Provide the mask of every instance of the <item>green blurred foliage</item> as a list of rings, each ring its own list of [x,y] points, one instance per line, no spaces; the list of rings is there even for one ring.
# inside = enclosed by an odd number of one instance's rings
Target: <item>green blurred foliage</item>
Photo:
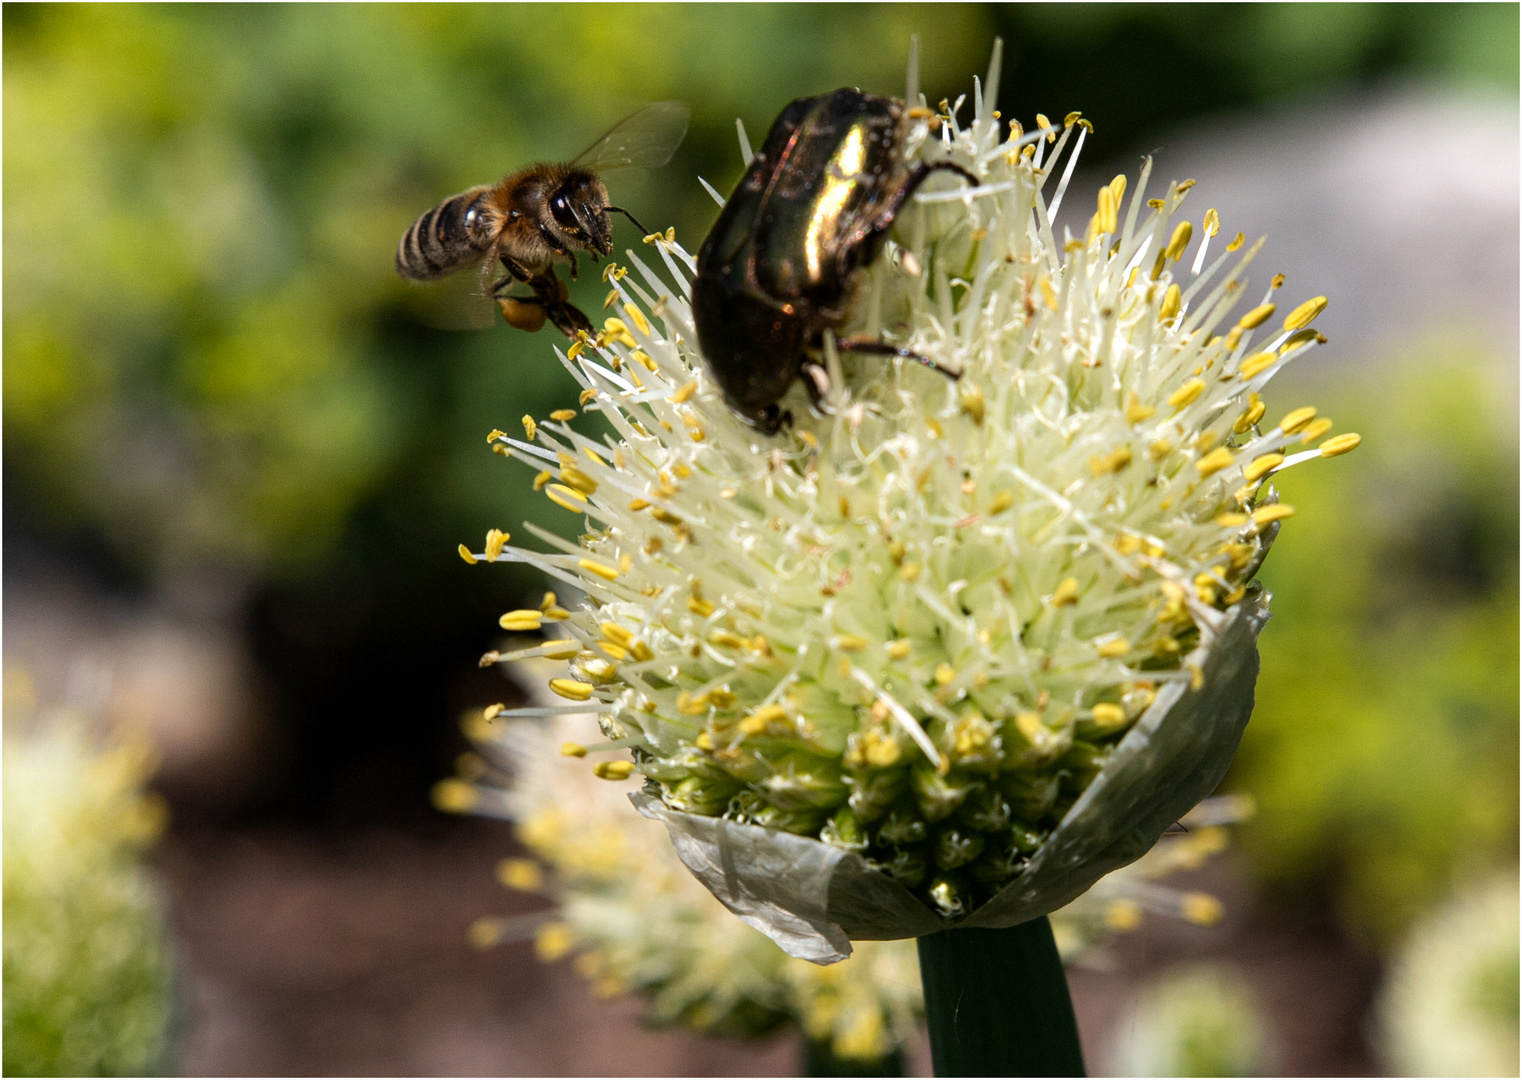
[[[1326,888],[1345,925],[1381,946],[1391,941],[1421,912],[1474,874],[1516,855],[1518,840],[1518,513],[1517,422],[1512,395],[1481,349],[1438,338],[1406,358],[1366,365],[1340,388],[1316,392],[1340,430],[1359,431],[1365,442],[1349,457],[1287,473],[1279,487],[1298,513],[1287,523],[1261,575],[1273,594],[1274,617],[1262,637],[1258,704],[1229,781],[1256,798],[1261,812],[1243,833],[1256,865],[1269,879],[1291,889]]]
[[[616,189],[648,222],[673,223],[692,247],[714,214],[693,173],[726,190],[740,173],[732,120],[742,116],[756,140],[786,99],[847,83],[893,93],[901,87],[908,37],[920,33],[923,83],[931,98],[963,91],[999,32],[1008,40],[1004,101],[1021,116],[1085,109],[1119,147],[1183,116],[1398,71],[1516,82],[1516,7],[1395,5],[495,6],[78,6],[11,7],[5,35],[4,438],[8,480],[47,525],[85,530],[136,571],[154,576],[202,563],[282,574],[320,562],[378,490],[405,487],[441,543],[519,519],[480,441],[487,430],[560,405],[575,389],[549,357],[550,333],[436,334],[417,320],[418,295],[394,279],[392,245],[415,215],[444,196],[537,157],[569,158],[618,117],[645,101],[678,96],[695,106],[693,133],[679,158],[656,178],[617,177]],[[590,274],[576,294],[591,309],[602,297]],[[536,502],[534,512],[564,531],[575,526]]]

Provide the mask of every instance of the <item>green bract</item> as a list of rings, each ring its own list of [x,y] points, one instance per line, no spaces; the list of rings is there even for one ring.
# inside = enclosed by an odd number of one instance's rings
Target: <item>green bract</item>
[[[574,430],[571,409],[542,424],[525,419],[529,442],[492,433],[499,450],[538,467],[547,496],[589,519],[579,548],[531,526],[551,553],[514,549],[493,533],[481,558],[527,562],[587,593],[583,611],[510,612],[503,624],[518,629],[564,620],[572,670],[551,689],[599,709],[609,748],[628,748],[648,783],[643,808],[671,823],[687,861],[730,906],[799,954],[826,961],[848,951],[847,937],[909,937],[951,922],[1002,926],[1048,912],[1145,848],[1221,777],[1249,712],[1262,607],[1247,587],[1288,507],[1275,503],[1267,477],[1297,460],[1346,452],[1358,436],[1322,439],[1330,426],[1305,407],[1269,426],[1257,391],[1283,364],[1317,343],[1318,297],[1275,321],[1274,284],[1232,321],[1245,290],[1240,236],[1214,257],[1215,211],[1195,231],[1179,212],[1192,183],[1172,183],[1149,201],[1145,165],[1128,199],[1124,176],[1101,188],[1093,214],[1057,217],[1087,125],[1076,114],[1027,134],[994,121],[992,80],[965,129],[950,110],[913,121],[905,144],[911,161],[951,159],[984,179],[917,195],[878,261],[864,272],[841,335],[883,336],[962,374],[955,382],[912,362],[824,353],[836,390],[827,415],[815,416],[796,387],[792,433],[769,439],[737,421],[722,404],[695,349],[687,298],[694,262],[670,236],[652,238],[663,272],[630,252],[634,273],[611,271],[618,317],[562,358],[618,436],[596,441]],[[755,871],[766,888],[735,887]]]

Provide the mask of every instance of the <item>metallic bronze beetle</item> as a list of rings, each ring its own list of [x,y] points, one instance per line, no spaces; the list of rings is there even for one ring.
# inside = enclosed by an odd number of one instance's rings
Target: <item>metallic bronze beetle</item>
[[[907,109],[902,101],[847,88],[816,97],[796,99],[783,110],[700,248],[691,303],[701,350],[729,405],[748,423],[772,433],[789,419],[778,404],[800,375],[817,405],[829,387],[824,367],[809,354],[821,346],[823,331],[842,323],[853,274],[876,258],[899,211],[928,176],[939,169],[954,172],[976,185],[978,178],[958,165],[943,161],[907,168],[903,158]],[[935,368],[933,361],[880,341],[849,338],[838,343],[841,350],[908,356]]]

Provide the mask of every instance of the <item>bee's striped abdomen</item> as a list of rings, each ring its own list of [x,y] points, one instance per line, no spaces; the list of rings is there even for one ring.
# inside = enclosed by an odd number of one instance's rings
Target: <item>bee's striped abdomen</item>
[[[450,198],[421,215],[403,236],[397,250],[396,265],[400,275],[411,280],[428,281],[449,275],[480,261],[494,238],[489,201],[490,186],[477,186]]]

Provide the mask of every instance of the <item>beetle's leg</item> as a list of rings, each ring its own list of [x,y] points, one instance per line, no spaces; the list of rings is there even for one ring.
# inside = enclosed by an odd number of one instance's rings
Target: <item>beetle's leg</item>
[[[894,346],[879,340],[864,338],[850,338],[840,340],[836,345],[841,352],[853,352],[885,356],[898,356],[915,361],[945,376],[953,381],[960,380],[962,373],[942,366],[931,358],[904,348]]]
[[[921,163],[916,167],[905,182],[864,231],[869,235],[880,235],[889,229],[904,205],[932,173],[939,171],[951,171],[968,180],[975,187],[983,183],[977,176],[961,166],[951,162]]]

